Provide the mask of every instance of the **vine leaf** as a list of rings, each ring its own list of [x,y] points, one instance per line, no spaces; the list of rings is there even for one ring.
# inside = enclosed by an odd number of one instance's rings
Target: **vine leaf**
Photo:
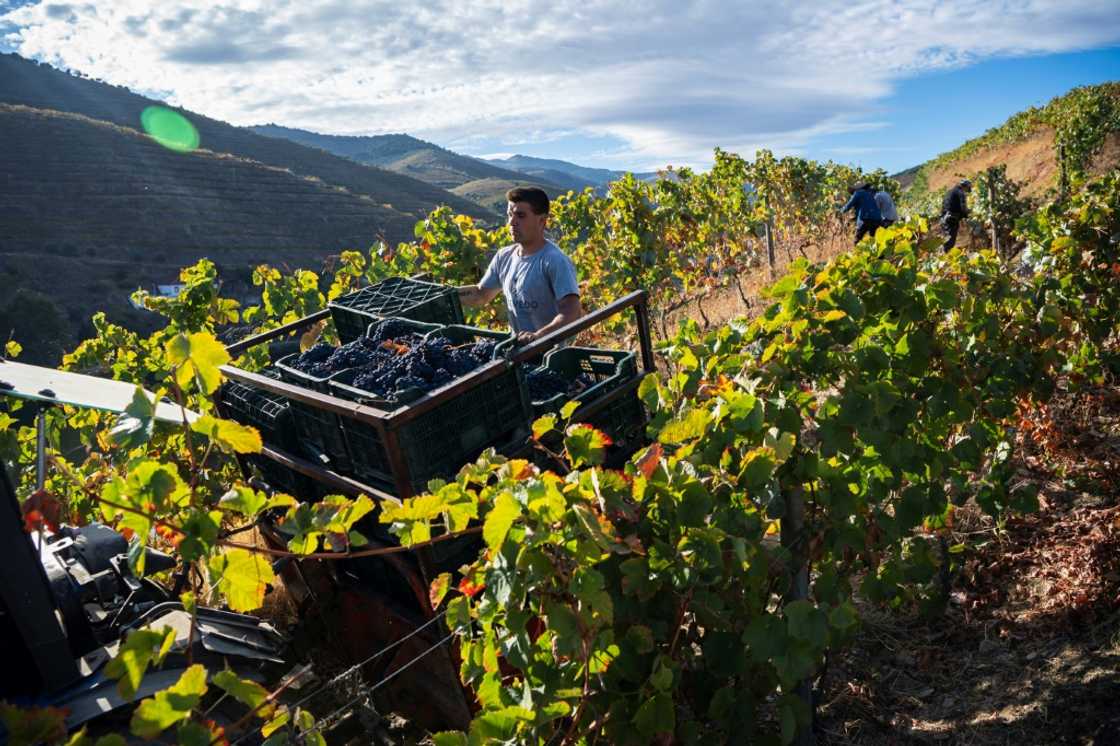
[[[207,690],[206,669],[200,664],[194,664],[184,671],[176,684],[142,701],[133,714],[130,724],[130,729],[133,734],[141,738],[152,739],[171,726],[189,717],[192,710],[199,702]]]
[[[258,554],[241,549],[232,549],[210,558],[208,565],[211,585],[225,596],[232,611],[247,612],[261,607],[267,585],[275,581],[275,577],[271,566],[265,558]]]
[[[597,429],[585,423],[576,423],[567,427],[565,434],[565,448],[569,459],[574,467],[591,466],[602,463],[605,457],[607,447],[613,444],[609,436]]]
[[[502,492],[496,499],[494,505],[486,516],[483,529],[483,537],[488,547],[493,550],[499,550],[513,524],[521,514],[521,506],[510,492]]]
[[[708,411],[702,408],[691,408],[684,414],[668,422],[659,434],[658,439],[662,444],[678,444],[701,437],[706,430],[710,419]]]
[[[0,722],[4,726],[6,738],[13,744],[25,744],[56,743],[64,738],[67,730],[66,723],[67,710],[62,708],[44,707],[21,708],[0,701]]]
[[[262,448],[262,441],[259,432],[253,427],[230,420],[217,418],[210,415],[203,415],[191,424],[191,430],[206,436],[226,452],[239,453],[259,453]]]
[[[197,381],[200,389],[207,394],[213,393],[219,385],[221,378],[219,368],[230,361],[230,357],[225,348],[213,335],[205,332],[198,332],[188,335],[180,333],[166,343],[165,350],[169,362],[176,367],[175,380],[181,389],[187,389],[192,379]]]
[[[212,683],[251,709],[255,709],[257,718],[270,719],[275,709],[273,705],[265,704],[269,697],[269,692],[259,684],[249,679],[242,679],[232,671],[227,669],[219,672],[213,676]]]
[[[131,632],[119,650],[117,656],[108,663],[105,670],[107,675],[118,680],[118,691],[123,698],[128,700],[134,697],[149,665],[153,663],[160,664],[171,648],[176,638],[173,628],[166,627],[161,630],[142,629]]]
[[[661,443],[654,443],[641,454],[634,462],[637,469],[648,479],[652,477],[663,455],[663,449]]]
[[[137,386],[133,394],[132,400],[122,413],[118,416],[110,432],[110,437],[114,443],[127,449],[139,447],[150,440],[153,433],[155,421],[155,404],[148,396],[141,386]]]
[[[451,579],[451,574],[448,572],[443,572],[432,581],[429,590],[429,599],[433,609],[437,608],[448,591],[450,587]]]

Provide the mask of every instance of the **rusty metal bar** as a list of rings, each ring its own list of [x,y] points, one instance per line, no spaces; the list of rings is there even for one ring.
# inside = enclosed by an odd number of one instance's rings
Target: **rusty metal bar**
[[[510,358],[512,362],[517,363],[538,357],[548,350],[567,339],[633,306],[637,307],[647,300],[648,295],[645,290],[637,290],[602,308],[590,312],[570,323],[514,351]],[[645,357],[645,351],[643,351],[643,362]],[[652,350],[649,357],[652,358]]]
[[[641,297],[635,305],[635,314],[638,331],[642,362],[644,370],[648,373],[656,372],[656,364],[654,358],[650,331],[649,308],[649,300],[648,295],[644,290]]]
[[[297,320],[268,331],[257,334],[234,343],[226,348],[231,357],[236,357],[246,350],[257,345],[288,334],[329,316],[329,309],[323,309]]]
[[[352,495],[364,494],[381,501],[385,501],[399,505],[401,501],[398,497],[377,489],[357,480],[320,467],[310,462],[269,446],[264,446],[261,451],[262,455],[303,474]]]
[[[384,449],[389,458],[391,471],[395,487],[399,496],[402,500],[412,496],[410,471],[400,448],[399,438],[397,430],[392,428],[386,428],[382,441]]]

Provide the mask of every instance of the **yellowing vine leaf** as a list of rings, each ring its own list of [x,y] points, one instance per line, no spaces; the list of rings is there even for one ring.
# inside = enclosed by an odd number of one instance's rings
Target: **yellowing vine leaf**
[[[230,549],[223,553],[213,556],[208,563],[210,584],[218,591],[224,595],[231,609],[240,612],[253,611],[261,606],[267,585],[273,583],[275,578],[271,565],[264,556],[242,549]]]
[[[225,348],[213,335],[205,332],[197,332],[189,335],[180,333],[166,343],[165,348],[168,360],[176,368],[175,379],[180,388],[185,389],[189,386],[192,379],[197,380],[200,388],[205,394],[211,394],[218,387],[221,378],[219,367],[229,362],[230,357]]]
[[[217,418],[210,415],[203,415],[191,424],[192,431],[205,435],[225,451],[237,453],[259,453],[262,448],[262,441],[259,433],[255,428],[230,420]]]

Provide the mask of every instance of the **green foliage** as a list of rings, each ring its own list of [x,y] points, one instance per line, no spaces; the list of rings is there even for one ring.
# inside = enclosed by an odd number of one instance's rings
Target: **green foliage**
[[[933,254],[911,225],[889,229],[825,265],[799,261],[767,292],[771,303],[760,316],[707,331],[689,322],[661,346],[671,373],[645,377],[638,392],[650,411],[653,442],[620,471],[603,468],[604,434],[553,416],[533,426],[538,439],[556,433],[570,468],[560,475],[489,453],[434,491],[382,509],[380,517],[407,544],[480,524],[486,551],[464,569],[456,592],[446,574],[429,591],[460,640],[461,677],[478,696],[479,709],[467,733],[439,735],[440,743],[535,743],[580,738],[620,744],[754,738],[771,716],[788,742],[809,715],[792,691],[858,626],[852,594],[892,607],[928,605],[938,594],[936,535],[955,505],[971,498],[992,515],[1033,509],[1034,495],[1008,489],[1016,415],[1067,375],[1073,382],[1098,379],[1112,361],[1105,350],[1120,317],[1120,176],[1091,182],[1066,205],[1048,207],[1019,221],[1034,275],[1010,274],[992,252]],[[156,542],[209,579],[189,590],[187,611],[206,591],[235,610],[254,610],[275,578],[267,558],[221,538],[221,527],[251,520],[265,510],[283,511],[293,553],[348,549],[365,541],[351,529],[373,503],[333,496],[308,505],[294,496],[267,496],[238,481],[231,454],[259,449],[259,435],[216,417],[211,399],[228,356],[213,332],[231,317],[205,264],[185,274],[193,288],[159,306],[169,324],[146,339],[97,317],[96,335],[67,357],[67,364],[140,384],[204,415],[191,426],[155,425],[151,400],[140,394],[120,419],[61,407],[49,414],[47,490],[71,516],[103,519],[131,533],[130,559],[142,574],[144,547]],[[752,250],[760,220],[780,226],[816,225],[856,173],[762,154],[753,164],[719,153],[715,176],[685,173],[650,184],[625,179],[604,198],[585,193],[558,200],[555,222],[604,301],[646,281],[661,301],[719,275],[702,257],[731,266]],[[345,255],[328,295],[420,260],[443,281],[467,282],[500,236],[441,212],[418,229],[427,260],[412,248]],[[208,673],[198,665],[137,708],[133,733],[149,739],[175,727],[180,743],[210,743],[217,737],[199,713]],[[262,302],[243,316],[260,330],[321,308],[325,298],[313,273],[284,274],[261,267]],[[223,671],[211,683],[259,714],[264,738],[324,742],[310,713],[270,708],[262,690]],[[129,697],[171,648],[167,631],[133,630],[106,669]],[[815,569],[808,599],[787,600],[793,567],[806,557]],[[30,428],[21,428],[9,459],[29,465],[34,454]],[[786,507],[803,498],[809,509],[799,535],[786,522]],[[62,429],[81,435],[80,457],[62,456]],[[0,434],[16,427],[7,415]]]
[[[992,252],[932,254],[909,227],[894,228],[825,265],[798,264],[769,291],[773,304],[757,319],[704,332],[690,322],[664,348],[677,373],[644,380],[639,393],[653,411],[657,444],[634,457],[623,473],[602,469],[590,458],[563,477],[489,453],[434,494],[408,499],[395,513],[393,529],[405,542],[424,540],[453,513],[480,517],[488,550],[464,571],[458,594],[446,602],[448,626],[460,636],[463,681],[476,691],[481,709],[466,734],[440,734],[444,743],[544,743],[571,733],[612,743],[645,743],[667,736],[684,743],[758,736],[760,710],[773,707],[786,743],[808,722],[808,711],[792,693],[797,683],[817,672],[826,650],[844,643],[859,624],[851,600],[858,579],[864,597],[887,606],[932,607],[939,591],[937,533],[953,506],[971,498],[993,515],[1036,508],[1032,495],[1008,491],[1012,436],[1020,408],[1051,392],[1058,375],[1093,376],[1120,309],[1113,273],[1120,270],[1120,179],[1114,176],[1091,185],[1068,207],[1041,211],[1027,239],[1047,271],[1027,277],[1011,276]],[[785,602],[793,560],[800,552],[815,568],[810,598]],[[797,495],[807,503],[803,533],[772,542],[767,536],[792,531],[784,522],[785,506]],[[567,432],[568,458],[586,458],[585,431]],[[445,599],[447,579],[439,580],[432,598]],[[538,423],[541,434],[557,426],[554,420]]]
[[[26,288],[14,288],[8,287],[0,304],[0,340],[12,340],[25,352],[21,360],[29,364],[50,365],[59,360],[67,347],[72,344],[74,331],[59,304],[45,294]],[[17,353],[8,352],[7,357],[16,357]]]

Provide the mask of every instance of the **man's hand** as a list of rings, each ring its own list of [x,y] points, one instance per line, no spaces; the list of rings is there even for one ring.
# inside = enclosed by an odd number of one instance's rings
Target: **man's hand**
[[[543,337],[556,330],[580,318],[583,314],[579,296],[575,294],[570,294],[560,299],[558,303],[559,313],[547,324],[534,332],[519,332],[517,336],[518,344],[523,345]]]

